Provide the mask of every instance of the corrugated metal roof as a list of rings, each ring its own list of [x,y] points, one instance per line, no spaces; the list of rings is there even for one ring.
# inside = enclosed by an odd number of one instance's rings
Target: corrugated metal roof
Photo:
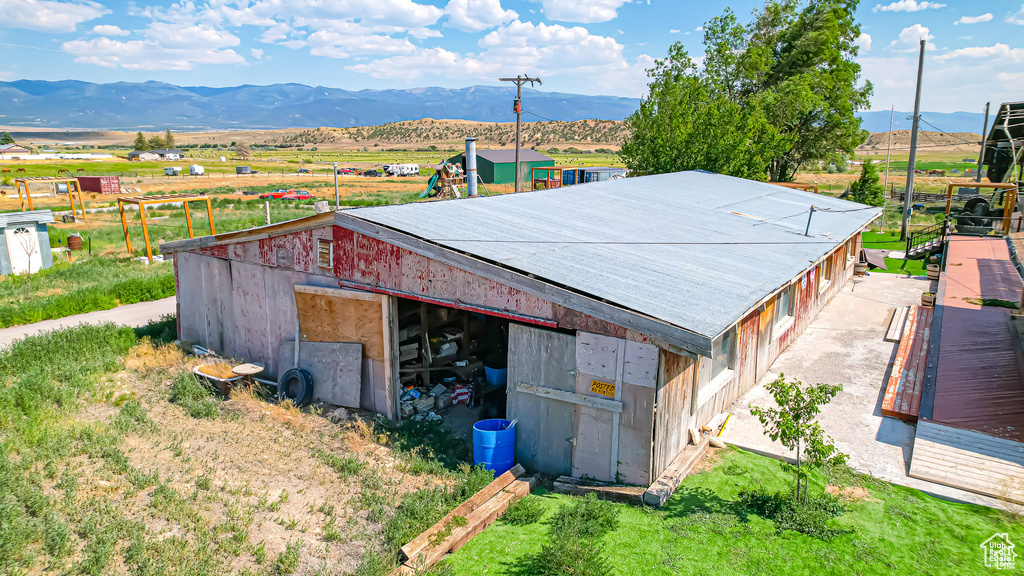
[[[595,183],[541,191],[483,198],[352,209],[347,214],[454,249],[615,304],[708,337],[717,336],[754,306],[879,215],[880,209],[807,192],[725,176],[695,172],[682,172]],[[803,235],[811,205],[816,206],[808,237]]]
[[[510,163],[515,162],[515,149],[500,149],[498,150],[477,150],[477,156],[488,160],[493,163]],[[520,162],[554,161],[553,159],[545,155],[530,149],[520,149]]]
[[[50,209],[19,212],[0,213],[0,227],[6,227],[12,224],[37,223],[53,223],[54,220]]]

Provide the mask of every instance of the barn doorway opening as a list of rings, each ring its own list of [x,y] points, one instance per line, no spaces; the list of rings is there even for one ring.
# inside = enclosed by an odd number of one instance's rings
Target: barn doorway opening
[[[440,421],[456,437],[471,443],[473,423],[482,419],[506,417],[509,319],[497,316],[398,297],[398,343],[400,394],[400,408],[402,419]]]

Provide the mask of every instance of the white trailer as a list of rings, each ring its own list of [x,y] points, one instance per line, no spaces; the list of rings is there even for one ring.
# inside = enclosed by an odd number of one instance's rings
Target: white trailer
[[[189,173],[194,176],[199,175],[204,175],[204,167],[200,165],[194,164],[189,166]]]
[[[382,167],[389,176],[419,176],[419,164],[389,164]]]

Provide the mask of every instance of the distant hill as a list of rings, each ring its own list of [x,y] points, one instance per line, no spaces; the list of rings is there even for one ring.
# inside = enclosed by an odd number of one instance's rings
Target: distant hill
[[[977,133],[981,131],[984,120],[984,113],[963,112],[943,113],[922,111],[921,116],[923,121],[920,127],[921,131],[934,131],[939,130],[950,133]],[[862,128],[873,133],[889,131],[890,111],[870,111],[858,113],[862,120]],[[911,130],[913,112],[906,112],[896,111],[893,115],[893,131],[906,130]],[[934,125],[930,127],[927,123]]]
[[[426,118],[498,122],[515,120],[512,110],[514,91],[507,87],[474,86],[458,89],[430,87],[401,90],[350,90],[297,84],[247,85],[227,88],[183,87],[160,82],[96,84],[78,81],[20,81],[0,82],[0,125],[81,129],[128,130],[169,127],[175,130],[233,130],[369,126]],[[524,89],[524,120],[547,120],[570,121],[586,119],[622,120],[638,108],[639,99],[607,96],[591,96]]]

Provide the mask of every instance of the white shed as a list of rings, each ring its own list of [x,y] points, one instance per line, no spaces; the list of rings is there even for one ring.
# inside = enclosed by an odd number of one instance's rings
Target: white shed
[[[47,209],[22,212],[0,213],[0,274],[10,274],[33,273],[45,268],[53,267],[47,224],[54,222],[51,211]]]

